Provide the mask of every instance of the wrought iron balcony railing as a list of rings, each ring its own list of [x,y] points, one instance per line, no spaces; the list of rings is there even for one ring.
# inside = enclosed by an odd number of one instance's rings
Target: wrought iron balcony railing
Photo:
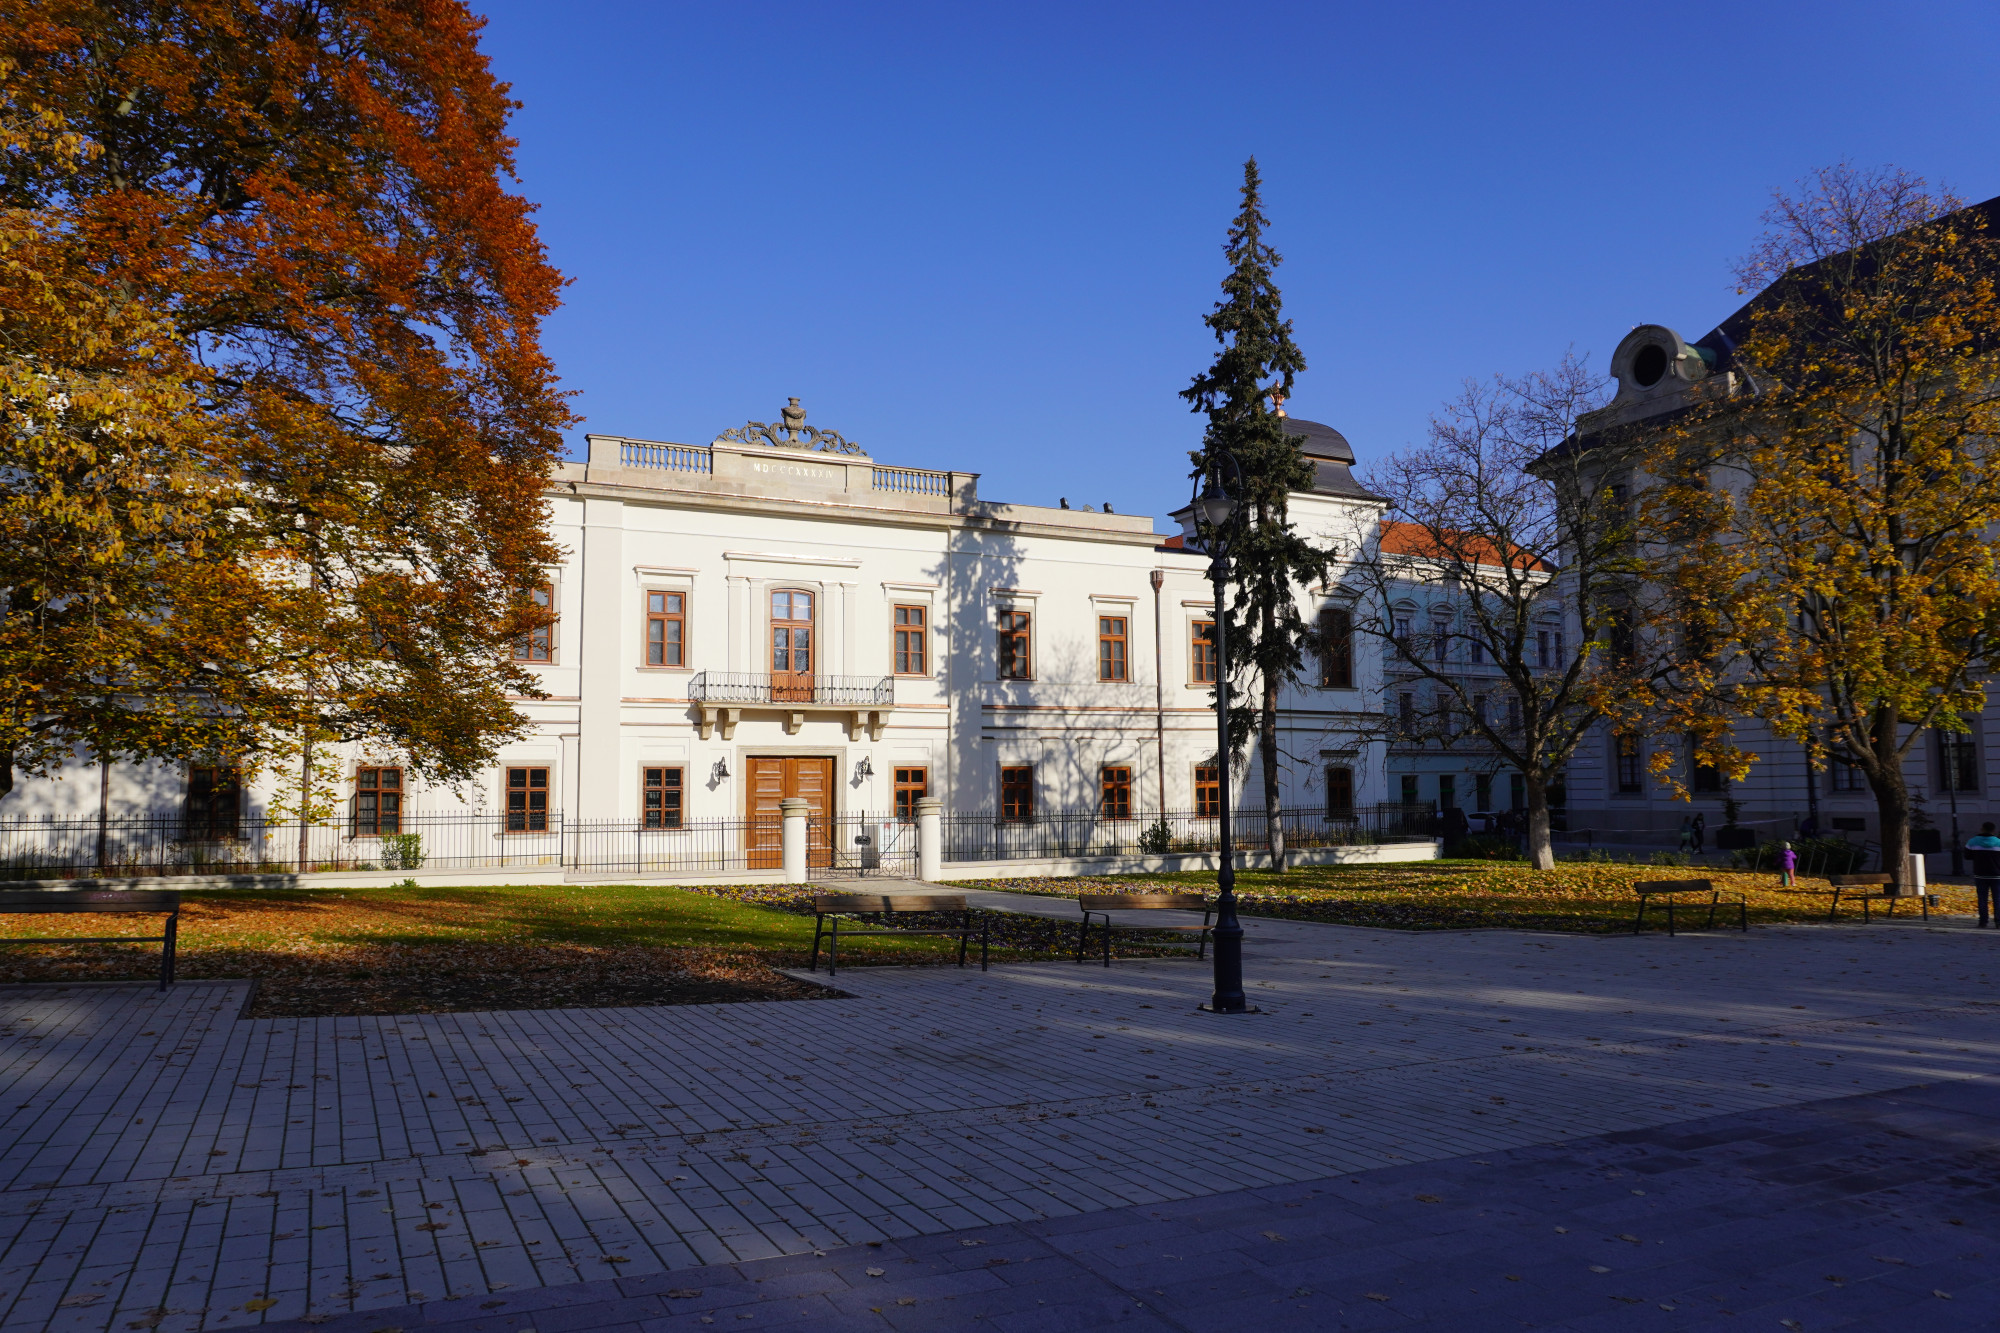
[[[883,708],[894,704],[894,678],[890,676],[824,676],[802,677],[704,671],[693,677],[689,686],[689,700],[707,704],[788,705],[814,705],[838,708]]]

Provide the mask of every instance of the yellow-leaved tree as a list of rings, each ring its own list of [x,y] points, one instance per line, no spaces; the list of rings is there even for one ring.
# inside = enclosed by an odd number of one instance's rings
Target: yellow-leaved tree
[[[1900,170],[1863,171],[1844,164],[1818,172],[1766,213],[1766,233],[1738,269],[1743,288],[1758,295],[1723,327],[1736,383],[1655,432],[1649,469],[1660,482],[1646,496],[1655,578],[1683,605],[1702,665],[1660,711],[1699,736],[1698,759],[1740,773],[1747,757],[1732,744],[1728,723],[1747,714],[1806,747],[1816,768],[1831,758],[1855,766],[1878,802],[1884,867],[1900,877],[1906,864],[1912,793],[1909,765],[1932,730],[1966,731],[1985,705],[1987,681],[2000,661],[2000,262],[1988,205],[1972,207]],[[1662,773],[1674,756],[1654,756]]]

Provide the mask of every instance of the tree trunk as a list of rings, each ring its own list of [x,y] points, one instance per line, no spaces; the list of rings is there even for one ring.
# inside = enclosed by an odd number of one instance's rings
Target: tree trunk
[[[1555,865],[1552,845],[1550,815],[1545,781],[1534,773],[1524,774],[1527,803],[1527,854],[1530,865],[1534,868],[1544,870],[1553,869]]]
[[[1870,735],[1871,748],[1876,762],[1868,777],[1877,802],[1881,852],[1881,870],[1892,876],[1897,890],[1905,888],[1908,875],[1909,794],[1897,746],[1901,729],[1899,713],[1894,708],[1877,709],[1871,718]]]
[[[14,787],[14,766],[11,751],[0,751],[0,800],[10,794]]]
[[[1281,817],[1277,736],[1277,705],[1278,686],[1267,677],[1262,684],[1259,721],[1260,739],[1259,746],[1262,770],[1267,828],[1267,847],[1270,853],[1272,870],[1282,874],[1286,869],[1286,849]]]

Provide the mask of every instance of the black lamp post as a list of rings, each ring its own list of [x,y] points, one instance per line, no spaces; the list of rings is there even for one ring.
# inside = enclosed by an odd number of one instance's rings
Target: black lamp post
[[[1192,503],[1196,527],[1210,555],[1209,576],[1213,586],[1216,668],[1217,752],[1220,852],[1216,920],[1212,935],[1214,959],[1214,991],[1205,1011],[1222,1014],[1252,1012],[1243,989],[1242,952],[1243,930],[1237,918],[1231,809],[1227,616],[1228,549],[1237,518],[1237,497],[1231,493],[1231,478],[1238,492],[1243,488],[1240,464],[1225,450],[1215,450]]]

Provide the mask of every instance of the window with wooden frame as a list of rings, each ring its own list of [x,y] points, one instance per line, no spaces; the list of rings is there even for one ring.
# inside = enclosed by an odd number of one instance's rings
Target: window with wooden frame
[[[928,795],[928,769],[923,766],[897,766],[894,770],[894,805],[895,815],[898,820],[906,823],[915,821],[917,803]]]
[[[1217,663],[1215,625],[1214,620],[1194,620],[1191,625],[1190,644],[1190,683],[1214,683],[1217,675]]]
[[[683,667],[687,666],[686,649],[686,594],[679,592],[654,590],[647,593],[646,642],[645,665],[660,667]]]
[[[1320,660],[1320,687],[1325,688],[1353,688],[1353,667],[1352,620],[1350,611],[1340,608],[1328,608],[1321,611],[1319,618]]]
[[[1027,820],[1034,817],[1033,766],[1003,766],[1000,771],[1000,807],[1002,820]]]
[[[1100,681],[1128,681],[1127,640],[1127,618],[1122,616],[1098,616],[1099,663]]]
[[[642,826],[647,829],[681,829],[684,825],[684,768],[680,766],[643,766],[642,771]]]
[[[1640,741],[1636,735],[1621,732],[1614,735],[1614,748],[1617,789],[1620,794],[1639,794],[1642,790],[1642,759]]]
[[[1195,765],[1193,776],[1194,812],[1197,817],[1210,818],[1220,817],[1221,804],[1219,768],[1213,764]]]
[[[238,838],[240,834],[241,801],[240,771],[233,765],[191,765],[188,772],[184,811],[184,837],[191,842]]]
[[[1860,792],[1868,790],[1866,776],[1859,767],[1843,757],[1828,754],[1827,761],[1830,790],[1836,793],[1847,792]]]
[[[1009,609],[998,611],[998,678],[1005,680],[1032,680],[1032,617],[1030,612]]]
[[[548,828],[549,799],[549,769],[545,767],[510,767],[505,770],[505,828],[507,832],[545,832]]]
[[[1354,814],[1353,769],[1346,765],[1330,765],[1325,769],[1326,789],[1326,814],[1328,818],[1348,818]]]
[[[1130,819],[1132,815],[1132,790],[1131,767],[1107,765],[1100,768],[1100,817],[1110,819]]]
[[[515,661],[552,664],[555,639],[555,625],[553,587],[552,583],[545,583],[530,590],[529,595],[534,605],[543,618],[541,623],[515,639],[512,654]]]
[[[395,766],[357,767],[353,805],[353,836],[376,836],[401,834],[403,770]]]
[[[927,607],[922,605],[896,605],[893,610],[894,624],[894,674],[901,676],[928,676]]]

